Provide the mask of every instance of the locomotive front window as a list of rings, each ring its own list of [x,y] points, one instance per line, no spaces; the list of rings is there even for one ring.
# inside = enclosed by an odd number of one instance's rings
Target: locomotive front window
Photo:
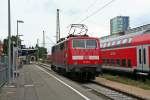
[[[88,49],[93,48],[97,48],[97,45],[96,40],[86,40],[86,48],[90,48]]]
[[[92,40],[88,39],[90,40],[86,39],[88,40],[84,39],[82,40],[80,39],[77,39],[73,40],[73,48],[76,48],[87,49],[85,48],[90,49],[97,48],[97,44],[96,40]]]
[[[85,41],[83,40],[73,40],[73,48],[85,48]]]

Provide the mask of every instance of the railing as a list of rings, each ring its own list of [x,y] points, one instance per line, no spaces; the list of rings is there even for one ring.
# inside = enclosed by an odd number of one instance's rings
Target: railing
[[[7,81],[7,66],[4,64],[0,64],[0,89]]]

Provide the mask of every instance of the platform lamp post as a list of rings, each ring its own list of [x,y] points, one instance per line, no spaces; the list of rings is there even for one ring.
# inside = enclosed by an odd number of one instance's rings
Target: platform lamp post
[[[16,42],[17,50],[17,60],[16,71],[16,75],[20,74],[18,72],[18,61],[19,57],[18,59],[19,54],[18,56],[20,46],[19,48],[19,36],[23,36],[24,35],[19,35],[18,30],[18,25],[19,23],[23,23],[25,22],[21,20],[17,20],[17,38],[16,36],[17,40]]]
[[[8,77],[7,75],[8,79],[8,83],[10,83],[11,75],[11,20],[10,7],[10,0],[8,0]]]
[[[18,23],[23,23],[25,22],[21,20],[17,20],[17,44],[16,42],[18,48],[19,46],[19,36],[20,36],[22,35],[19,35],[18,30]]]

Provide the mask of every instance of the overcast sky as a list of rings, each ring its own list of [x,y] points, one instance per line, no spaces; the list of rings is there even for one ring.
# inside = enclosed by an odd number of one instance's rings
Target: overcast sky
[[[46,36],[46,46],[49,51],[52,44],[50,40],[50,39],[55,42],[56,24],[56,9],[59,8],[60,10],[60,20],[61,36],[65,36],[68,34],[64,32],[68,29],[66,27],[70,24],[74,23],[78,23],[85,18],[91,14],[99,9],[107,3],[111,1],[112,0],[10,0],[11,2],[11,17],[12,35],[16,35],[16,23],[17,19],[22,20],[25,22],[23,24],[19,23],[19,34],[23,34],[24,36],[20,38],[23,39],[23,44],[26,44],[27,46],[31,46],[36,44],[38,38],[41,45],[42,41],[42,32],[44,29]],[[131,27],[135,27],[146,24],[150,23],[150,0],[114,0],[111,4],[88,19],[82,23],[88,25],[89,33],[92,35],[96,37],[100,37],[108,35],[110,32],[110,19],[116,16],[130,16],[130,25]],[[0,38],[1,40],[5,38],[6,38],[8,31],[7,33],[8,28],[7,13],[7,0],[0,0]]]

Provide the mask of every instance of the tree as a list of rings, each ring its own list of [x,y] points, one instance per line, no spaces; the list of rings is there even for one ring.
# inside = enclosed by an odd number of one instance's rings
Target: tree
[[[3,44],[4,42],[3,47],[3,53],[7,55],[8,53],[8,36],[7,38],[3,40]],[[11,52],[13,49],[13,45],[15,45],[16,47],[17,41],[17,37],[16,36],[12,36],[11,39]],[[19,47],[21,44],[21,40],[22,39],[18,38],[18,43]]]
[[[38,47],[38,57],[44,60],[46,59],[47,55],[47,49],[43,47]]]

